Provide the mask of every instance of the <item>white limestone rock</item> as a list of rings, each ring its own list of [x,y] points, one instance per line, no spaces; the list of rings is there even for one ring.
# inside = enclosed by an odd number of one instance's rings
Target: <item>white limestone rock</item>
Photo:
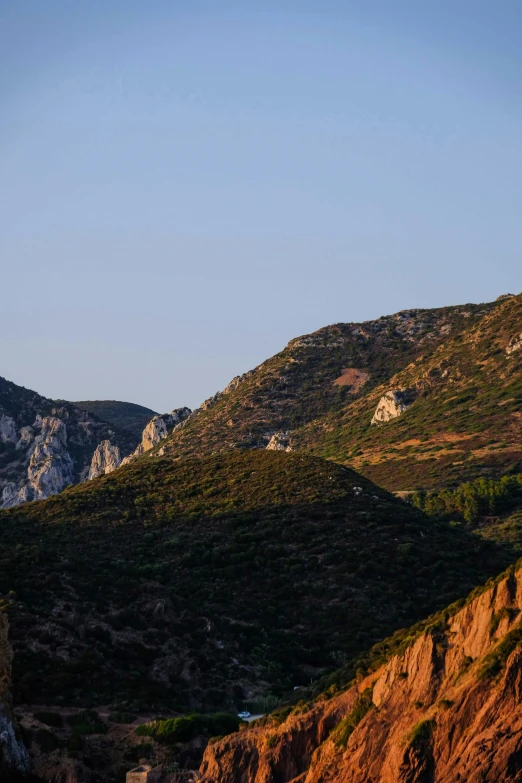
[[[13,418],[4,414],[0,415],[0,442],[5,444],[8,443],[16,444],[18,439],[15,422]]]
[[[112,472],[120,466],[122,460],[119,447],[112,444],[110,440],[103,440],[97,447],[93,455],[88,476],[88,481],[98,477]]]
[[[506,348],[506,354],[509,355],[521,349],[522,347],[522,333],[513,337],[508,344]]]
[[[20,436],[16,444],[17,450],[27,450],[27,449],[33,441],[35,437],[35,432],[31,426],[25,426],[20,428]]]
[[[396,389],[389,391],[380,399],[371,421],[371,425],[378,425],[389,421],[399,416],[411,406],[415,399],[414,391],[410,389]]]
[[[40,429],[40,433],[34,439],[27,455],[29,460],[27,471],[27,479],[18,487],[13,489],[11,483],[4,487],[1,508],[8,508],[31,500],[44,499],[59,492],[73,482],[73,463],[67,447],[67,431],[66,424],[60,419],[53,416],[45,417],[37,416],[34,425],[34,429]]]
[[[166,438],[175,427],[183,423],[191,414],[191,410],[186,407],[175,409],[169,414],[158,414],[151,419],[143,430],[141,442],[133,453],[124,458],[121,462],[122,465],[127,464],[150,450],[162,440]]]
[[[266,450],[273,450],[280,451],[289,452],[293,451],[290,441],[289,433],[284,431],[280,431],[273,434],[270,439],[266,447]]]

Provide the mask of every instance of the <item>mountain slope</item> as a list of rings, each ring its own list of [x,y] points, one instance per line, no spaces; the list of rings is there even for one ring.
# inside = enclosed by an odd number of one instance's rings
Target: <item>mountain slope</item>
[[[459,334],[467,327],[498,307],[498,303],[424,310],[410,310],[363,323],[336,324],[291,341],[284,350],[245,375],[234,379],[224,391],[209,400],[170,438],[165,447],[172,456],[200,455],[237,448],[285,447],[285,437],[292,446],[300,428],[333,411],[343,411],[354,397],[364,396],[423,354],[427,354],[454,334]]]
[[[447,783],[515,783],[522,778],[522,713],[519,707],[522,693],[522,570],[512,569],[502,578],[472,594],[462,609],[463,602],[432,618],[422,634],[415,631],[378,670],[360,676],[359,681],[338,695],[325,694],[314,703],[300,703],[293,709],[278,712],[263,724],[208,745],[201,770],[204,780],[216,783],[346,783],[427,783],[431,781]]]
[[[347,469],[323,460],[297,455],[255,450],[177,462],[167,458],[143,459],[99,479],[72,488],[41,503],[30,504],[0,513],[0,592],[9,598],[15,661],[15,691],[18,702],[110,703],[117,700],[175,708],[236,706],[257,695],[282,692],[353,659],[371,643],[457,597],[509,562],[510,554],[459,529],[434,521]]]
[[[136,438],[140,438],[143,430],[152,417],[158,414],[155,411],[143,406],[132,403],[112,400],[96,400],[94,401],[75,401],[72,404],[81,409],[87,411],[98,418],[111,424],[120,429],[127,430],[133,434]]]
[[[321,456],[348,463],[381,485],[394,490],[427,489],[466,481],[481,475],[492,476],[522,469],[522,339],[522,295],[505,300],[476,323],[451,337],[426,356],[420,357],[388,381],[346,407],[343,412],[316,422],[300,433],[299,446]],[[377,426],[370,424],[380,398],[390,389],[407,389],[413,403],[398,417]]]
[[[0,378],[0,507],[6,507],[30,500],[43,498],[60,491],[66,486],[86,479],[95,450],[101,441],[108,440],[125,455],[131,452],[137,444],[137,440],[129,431],[119,429],[66,402],[57,402],[47,399],[32,391]]]

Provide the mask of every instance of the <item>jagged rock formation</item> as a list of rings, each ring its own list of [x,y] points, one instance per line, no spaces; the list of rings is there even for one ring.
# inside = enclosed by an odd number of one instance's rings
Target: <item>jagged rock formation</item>
[[[512,338],[506,347],[506,352],[508,355],[514,353],[522,348],[522,333]]]
[[[143,430],[141,442],[137,447],[133,453],[126,457],[121,462],[122,465],[127,464],[150,450],[168,436],[172,430],[186,420],[191,415],[191,410],[185,407],[172,410],[170,414],[158,414],[151,419]]]
[[[459,612],[453,607],[436,617],[420,636],[414,636],[405,650],[394,655],[387,663],[339,695],[296,708],[280,726],[277,721],[233,735],[208,746],[201,769],[205,781],[216,783],[370,783],[515,783],[522,779],[522,712],[519,707],[522,695],[522,571],[512,572],[469,601]]]
[[[112,450],[128,453],[136,447],[136,439],[128,432],[120,430],[65,402],[58,404],[0,377],[0,508],[7,508],[32,500],[44,499],[63,490],[68,485],[84,481],[88,476],[93,455],[102,441],[110,441]]]
[[[290,444],[290,437],[288,432],[276,432],[271,436],[269,441],[266,447],[267,450],[273,450],[289,452],[293,450]]]
[[[30,773],[30,760],[26,749],[19,735],[12,709],[11,682],[12,650],[8,638],[8,620],[5,612],[0,611],[0,780],[7,781],[12,773],[16,773],[23,777]]]
[[[110,440],[104,440],[99,444],[94,453],[89,470],[88,479],[91,480],[101,475],[107,474],[118,468],[122,461],[119,447],[112,444]]]
[[[413,390],[407,390],[395,389],[387,392],[380,399],[374,414],[371,420],[371,424],[374,425],[387,422],[399,416],[413,404],[415,398]]]

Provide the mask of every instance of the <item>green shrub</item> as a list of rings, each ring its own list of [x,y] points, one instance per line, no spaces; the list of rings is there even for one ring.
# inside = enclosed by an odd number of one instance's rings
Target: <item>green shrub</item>
[[[522,642],[522,623],[519,623],[513,630],[509,632],[497,646],[489,653],[484,658],[478,673],[479,679],[487,679],[495,676],[501,671],[509,656]]]
[[[372,689],[366,689],[357,699],[350,713],[336,726],[331,735],[336,747],[346,749],[349,738],[357,726],[373,706],[372,697]]]
[[[178,742],[187,742],[202,734],[217,735],[225,736],[238,730],[241,720],[236,716],[226,713],[202,714],[194,713],[188,715],[162,720],[157,720],[138,726],[134,732],[139,736],[149,736],[159,742],[167,744]]]
[[[428,719],[420,722],[415,725],[408,736],[409,744],[415,748],[419,748],[431,740],[432,734],[436,726],[436,721],[432,719]]]

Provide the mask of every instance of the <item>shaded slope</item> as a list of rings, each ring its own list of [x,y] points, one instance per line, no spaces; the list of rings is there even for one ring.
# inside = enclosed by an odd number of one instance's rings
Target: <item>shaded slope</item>
[[[458,334],[497,307],[498,303],[477,305],[472,304],[428,310],[410,310],[362,323],[340,323],[292,340],[283,351],[266,361],[254,370],[233,380],[223,392],[210,399],[193,415],[186,425],[171,437],[165,448],[174,456],[199,455],[239,448],[265,448],[275,433],[289,433],[291,445],[304,425],[332,411],[342,411],[354,397],[364,396],[421,355],[429,353],[451,335]]]
[[[257,693],[282,692],[352,658],[384,635],[453,600],[505,564],[510,556],[464,532],[431,520],[346,468],[314,458],[259,450],[176,462],[166,458],[138,462],[42,502],[0,513],[0,592],[10,596],[17,700],[106,704],[118,699],[173,708],[232,706]]]
[[[317,421],[300,434],[299,446],[321,456],[348,463],[381,485],[394,490],[426,489],[464,481],[483,475],[500,475],[509,470],[522,471],[522,350],[510,350],[522,332],[522,295],[503,301],[479,321],[447,340],[427,356],[420,357],[388,381],[346,407],[343,412]],[[415,403],[399,417],[378,426],[371,426],[370,421],[380,398],[388,389],[408,388],[416,395]]]
[[[156,415],[156,412],[146,407],[132,403],[120,401],[108,400],[96,400],[94,401],[75,401],[73,404],[79,408],[86,410],[99,418],[112,424],[117,427],[131,432],[135,437],[140,438],[143,430],[152,417]]]
[[[325,694],[313,704],[300,703],[294,710],[277,714],[262,725],[223,739],[208,746],[202,767],[205,780],[215,783],[284,783],[294,780],[304,783],[369,783],[463,783],[514,783],[522,778],[522,713],[519,707],[522,693],[522,571],[513,569],[507,575],[471,595],[462,609],[457,604],[432,619],[421,635],[414,631],[410,640],[381,667],[338,695]]]

